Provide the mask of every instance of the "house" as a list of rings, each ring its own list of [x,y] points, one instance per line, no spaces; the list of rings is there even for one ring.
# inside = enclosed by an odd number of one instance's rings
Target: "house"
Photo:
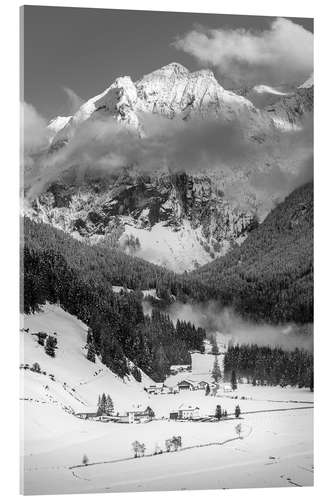
[[[183,380],[177,384],[179,391],[191,390],[195,390],[197,385],[196,382],[189,380]]]
[[[158,383],[154,384],[149,385],[151,386],[145,387],[145,389],[149,394],[161,394],[163,390],[164,386],[165,387],[163,383]]]
[[[185,419],[194,419],[199,417],[199,410],[200,408],[196,406],[182,404],[179,408],[178,411],[178,418],[182,420]]]
[[[227,393],[228,392],[232,392],[232,387],[230,383],[224,383],[222,387],[223,391],[223,392]]]
[[[97,417],[97,410],[94,410],[90,408],[85,411],[77,412],[76,411],[75,416],[82,419],[86,419],[93,418]]]
[[[155,414],[154,412],[148,405],[145,409],[140,405],[135,408],[127,412],[128,422],[129,423],[139,423],[151,421]]]

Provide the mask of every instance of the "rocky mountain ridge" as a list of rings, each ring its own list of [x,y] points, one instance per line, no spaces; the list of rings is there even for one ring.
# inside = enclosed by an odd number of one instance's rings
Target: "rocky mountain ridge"
[[[101,179],[88,178],[78,184],[76,178],[58,179],[35,201],[27,211],[30,216],[52,224],[79,238],[83,238],[93,243],[103,242],[177,271],[190,270],[226,253],[231,246],[241,242],[258,223],[258,218],[266,215],[253,191],[244,189],[250,171],[207,168],[196,172],[188,173],[160,168],[158,174],[143,174],[132,165],[124,165],[123,169]],[[249,141],[260,144],[272,138],[277,129],[288,130],[299,127],[304,114],[310,112],[313,105],[313,87],[299,89],[291,95],[278,95],[277,100],[266,109],[258,109],[246,98],[223,88],[210,70],[202,70],[191,73],[183,65],[172,63],[147,75],[135,82],[128,76],[117,78],[104,92],[86,101],[72,117],[59,117],[50,122],[49,129],[52,136],[49,154],[69,145],[80,126],[86,122],[111,118],[133,131],[140,137],[146,137],[143,115],[164,117],[171,120],[177,118],[186,122],[196,118],[204,120],[215,118],[227,121],[239,120]],[[242,204],[233,201],[226,193],[231,184],[241,191]]]

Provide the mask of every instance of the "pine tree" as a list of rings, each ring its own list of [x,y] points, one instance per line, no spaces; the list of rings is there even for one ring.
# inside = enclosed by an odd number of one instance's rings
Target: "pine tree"
[[[36,371],[34,372],[40,373],[41,371],[41,369],[39,363],[35,362],[32,366],[32,371]]]
[[[88,455],[84,454],[82,460],[83,465],[87,465],[89,461],[87,456]]]
[[[240,407],[239,405],[236,405],[235,410],[235,417],[238,418],[239,418],[241,412]]]
[[[206,386],[205,395],[208,396],[210,392],[210,387],[208,383]]]
[[[55,348],[57,343],[57,339],[54,337],[49,335],[46,340],[45,350],[46,354],[47,354],[52,357],[55,357]]]
[[[105,413],[110,416],[111,415],[113,414],[114,408],[113,402],[110,396],[111,395],[107,395],[106,399],[105,408]]]
[[[216,355],[215,359],[212,372],[212,376],[215,382],[216,382],[222,378],[222,376],[220,368],[218,363],[218,359]]]
[[[106,397],[105,393],[103,393],[99,400],[99,404],[97,413],[99,417],[100,416],[106,413]]]
[[[232,370],[231,379],[231,386],[233,391],[237,389],[237,379],[235,370]]]
[[[215,417],[219,420],[221,419],[222,415],[222,410],[220,405],[217,405],[216,408]]]
[[[89,343],[87,354],[87,359],[92,362],[95,363],[95,349],[93,344],[91,343]]]
[[[211,342],[212,348],[211,352],[213,355],[217,355],[219,354],[219,350],[217,345],[216,338],[217,337],[213,336],[211,338]]]

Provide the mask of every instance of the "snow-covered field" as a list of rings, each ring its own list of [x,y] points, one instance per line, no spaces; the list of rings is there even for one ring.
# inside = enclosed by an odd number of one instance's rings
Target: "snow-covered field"
[[[87,360],[85,345],[87,326],[58,307],[47,305],[43,312],[24,318],[24,326],[30,332],[22,332],[22,363],[39,363],[45,375],[22,369],[22,427],[24,442],[22,449],[22,489],[26,494],[189,489],[229,488],[301,485],[313,485],[313,394],[306,389],[257,387],[241,383],[234,393],[220,393],[215,397],[205,396],[203,391],[191,391],[178,394],[148,395],[142,388],[153,382],[144,374],[142,384],[131,378],[123,381],[98,361],[94,364]],[[69,412],[95,408],[98,396],[102,392],[110,393],[114,401],[116,411],[125,411],[134,403],[150,404],[159,420],[143,424],[118,424],[79,419]],[[242,439],[236,439],[235,419],[218,422],[174,422],[168,420],[169,413],[183,403],[199,405],[201,415],[213,414],[218,403],[232,415],[237,402],[241,408]],[[192,373],[187,372],[169,377],[166,383],[173,384],[181,378],[209,380],[214,355],[194,353],[192,357]],[[146,455],[154,452],[156,445],[164,449],[164,441],[174,435],[182,435],[183,450],[159,455],[134,459],[131,444],[135,439],[146,444]],[[55,359],[48,357],[33,334],[39,331],[50,333],[57,332],[58,347]],[[84,453],[89,458],[89,465],[85,467],[74,467],[81,464]],[[94,464],[96,462],[114,462]]]

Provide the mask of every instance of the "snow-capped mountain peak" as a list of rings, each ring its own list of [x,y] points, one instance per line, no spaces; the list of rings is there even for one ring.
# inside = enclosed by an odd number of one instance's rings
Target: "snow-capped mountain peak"
[[[29,214],[64,230],[79,238],[89,239],[92,243],[105,241],[127,252],[178,271],[191,269],[225,253],[232,244],[241,242],[271,207],[272,199],[257,198],[247,180],[252,165],[248,160],[247,172],[224,165],[202,165],[202,171],[184,173],[179,169],[172,175],[162,159],[155,169],[144,175],[135,165],[123,165],[124,169],[93,186],[89,180],[81,186],[58,183],[47,190],[33,206]],[[171,120],[177,118],[186,122],[196,117],[204,120],[212,118],[225,121],[237,119],[247,140],[256,147],[268,140],[273,142],[278,129],[287,132],[301,127],[302,116],[313,108],[313,88],[300,88],[290,94],[261,84],[244,96],[223,88],[209,68],[192,72],[180,64],[173,62],[134,81],[130,76],[121,76],[102,92],[85,102],[72,117],[59,117],[49,124],[56,133],[51,150],[65,147],[82,124],[91,120],[114,120],[149,140],[149,134],[142,121],[142,115],[158,115]],[[250,100],[250,95],[270,96],[269,104],[258,110]],[[225,194],[231,189],[237,192],[238,204]],[[266,157],[263,166],[271,159]]]

